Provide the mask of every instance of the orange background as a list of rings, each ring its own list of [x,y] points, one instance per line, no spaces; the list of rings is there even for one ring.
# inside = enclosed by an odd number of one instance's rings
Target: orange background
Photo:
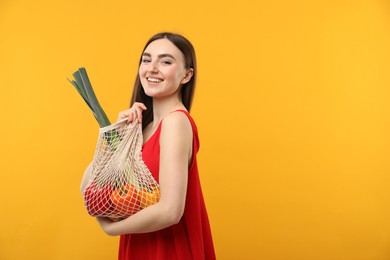
[[[106,236],[84,209],[79,187],[83,171],[92,158],[98,132],[98,125],[81,98],[66,79],[80,66],[86,67],[97,95],[111,120],[115,120],[118,112],[128,107],[139,56],[147,39],[155,33],[166,30],[184,34],[194,43],[198,54],[199,78],[192,114],[198,125],[201,141],[199,164],[203,188],[213,232],[218,259],[317,260],[390,260],[390,174],[390,92],[389,87],[390,5],[388,1],[235,1],[136,1],[51,1],[1,0],[0,5],[0,107],[2,123],[0,132],[1,160],[0,203],[0,259],[117,259],[118,238]]]

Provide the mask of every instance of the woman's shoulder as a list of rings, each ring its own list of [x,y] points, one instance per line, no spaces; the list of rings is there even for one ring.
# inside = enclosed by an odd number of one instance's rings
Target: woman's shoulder
[[[191,118],[186,110],[175,110],[166,115],[162,121],[162,128],[171,131],[177,131],[181,132],[183,131],[187,132],[188,131],[192,132],[192,123],[190,118]]]
[[[194,142],[194,152],[198,151],[199,147],[199,142],[198,131],[194,121],[186,110],[175,110],[165,116],[162,122],[160,140],[164,139],[168,142],[174,142],[192,144],[190,143]]]

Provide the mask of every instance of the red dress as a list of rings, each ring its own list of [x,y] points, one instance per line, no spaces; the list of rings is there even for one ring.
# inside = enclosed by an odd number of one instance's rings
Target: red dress
[[[193,143],[192,162],[189,167],[187,193],[185,208],[183,216],[179,223],[161,230],[149,233],[121,235],[120,242],[118,259],[123,260],[127,259],[136,260],[173,260],[177,259],[188,260],[208,260],[216,259],[209,222],[201,188],[197,164],[196,154],[199,149],[199,142],[197,128],[193,120],[186,110],[176,110],[186,114],[191,124],[193,133]],[[144,162],[148,167],[156,181],[159,182],[159,166],[160,150],[159,141],[161,129],[161,121],[156,131],[144,145],[142,153]]]

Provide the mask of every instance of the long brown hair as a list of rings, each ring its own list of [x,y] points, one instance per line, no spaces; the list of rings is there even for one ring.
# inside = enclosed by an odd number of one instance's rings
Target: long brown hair
[[[145,50],[150,43],[156,40],[163,39],[167,39],[173,43],[182,53],[184,57],[185,65],[185,69],[193,68],[193,75],[189,82],[182,85],[181,90],[181,100],[184,105],[189,112],[190,110],[194,95],[197,72],[196,65],[196,57],[194,48],[192,44],[186,38],[181,35],[168,32],[161,32],[151,37],[147,42],[142,52],[139,62],[139,67],[142,61],[142,55]],[[140,78],[138,72],[134,85],[132,97],[130,104],[130,107],[136,102],[144,103],[148,110],[143,111],[143,118],[142,127],[145,128],[149,123],[153,121],[153,107],[152,98],[146,95],[143,88],[141,84]]]

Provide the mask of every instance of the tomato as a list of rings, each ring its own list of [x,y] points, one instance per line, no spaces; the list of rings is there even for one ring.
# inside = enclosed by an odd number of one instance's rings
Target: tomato
[[[140,202],[139,198],[138,193],[134,186],[130,184],[127,184],[115,190],[111,195],[111,200],[114,205],[115,209],[115,214],[119,215],[120,216],[127,217],[139,211],[140,207]]]
[[[143,189],[143,190],[139,192],[139,195],[141,202],[140,204],[141,208],[145,208],[158,202],[159,201],[160,191],[159,193],[159,188],[156,188],[152,191],[148,191],[147,189]]]
[[[114,210],[114,206],[110,198],[111,195],[114,189],[110,184],[100,185],[93,183],[87,187],[84,194],[84,203],[87,209],[88,213],[92,216],[107,216],[111,214]]]

